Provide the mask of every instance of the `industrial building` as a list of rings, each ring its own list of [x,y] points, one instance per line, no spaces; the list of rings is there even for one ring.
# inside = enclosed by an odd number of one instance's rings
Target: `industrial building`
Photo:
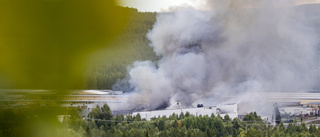
[[[283,114],[287,113],[288,114],[293,115],[308,114],[309,114],[309,115],[313,113],[313,109],[310,107],[303,107],[297,106],[299,107],[281,107],[280,109],[280,113]]]
[[[67,94],[57,94],[53,91],[49,90],[37,90],[27,89],[23,90],[11,89],[2,89],[0,96],[3,105],[1,109],[10,108],[23,108],[28,106],[37,105],[41,107],[50,106],[53,102],[57,102],[63,107],[78,107],[82,109],[81,114],[83,117],[87,116],[90,111],[98,105],[102,106],[103,104],[107,103],[113,112],[114,115],[119,114],[131,114],[135,115],[140,112],[141,117],[149,120],[153,117],[166,116],[168,117],[174,113],[179,115],[182,111],[184,113],[188,112],[193,115],[198,116],[210,115],[213,114],[223,117],[227,114],[232,118],[243,118],[247,113],[238,114],[238,110],[237,104],[225,104],[217,106],[205,106],[199,105],[199,107],[191,108],[185,108],[181,107],[174,109],[159,110],[135,112],[132,113],[132,110],[123,109],[125,105],[126,100],[130,98],[130,94],[125,94],[121,91],[103,90],[80,90],[68,91]],[[280,113],[291,116],[294,115],[296,116],[301,114],[306,115],[320,115],[320,93],[262,93],[263,97],[270,102],[278,102]],[[230,95],[224,98],[232,99],[234,95]],[[267,120],[272,118],[266,118]]]
[[[171,109],[163,110],[145,111],[137,112],[133,112],[133,114],[134,116],[138,114],[139,113],[141,117],[147,120],[150,120],[151,118],[158,117],[166,116],[167,117],[171,116],[172,114],[176,114],[180,115],[180,113],[184,113],[188,112],[193,115],[198,116],[202,115],[203,116],[207,115],[210,116],[212,115],[210,114],[215,114],[217,117],[218,113],[221,117],[223,117],[228,114],[231,119],[236,118],[238,117],[237,104],[235,103],[231,103],[233,104],[224,104],[217,106],[204,107],[190,108]]]

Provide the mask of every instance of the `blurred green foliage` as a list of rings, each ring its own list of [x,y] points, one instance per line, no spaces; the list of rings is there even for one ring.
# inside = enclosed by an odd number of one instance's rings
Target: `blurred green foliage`
[[[57,115],[64,114],[59,100],[46,101],[45,99],[41,99],[41,94],[49,94],[53,96],[58,96],[62,94],[68,94],[68,89],[80,89],[85,88],[84,79],[85,61],[91,53],[100,49],[106,49],[106,53],[114,53],[117,45],[110,44],[123,30],[127,23],[129,15],[129,9],[116,6],[116,2],[112,0],[92,0],[88,1],[84,0],[0,0],[0,89],[14,89],[12,90],[0,90],[0,123],[1,127],[0,132],[0,136],[25,136],[40,137],[61,136],[60,124],[57,120]],[[8,100],[11,97],[20,96],[23,100],[23,93],[15,96],[17,89],[50,89],[49,92],[32,93],[34,98],[40,98],[40,100],[31,100],[23,102],[16,102]]]
[[[127,75],[127,66],[138,60],[150,60],[155,61],[159,59],[155,54],[149,44],[146,34],[152,27],[156,20],[156,13],[148,12],[138,12],[137,9],[117,7],[113,1],[106,1],[96,0],[89,2],[82,0],[48,0],[8,1],[0,0],[0,7],[0,88],[29,89],[112,89],[112,85],[118,80],[125,78]]]
[[[5,0],[0,0],[0,80],[0,88],[47,89],[59,89],[84,88],[83,79],[84,59],[92,52],[105,46],[111,54],[113,48],[117,45],[107,44],[120,33],[126,24],[129,11],[124,8],[117,7],[115,2],[111,0],[92,0],[90,1],[82,0]]]

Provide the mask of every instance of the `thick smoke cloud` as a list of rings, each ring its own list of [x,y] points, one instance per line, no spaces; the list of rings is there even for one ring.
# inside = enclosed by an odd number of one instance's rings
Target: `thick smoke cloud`
[[[168,107],[171,103],[180,102],[184,107],[189,107],[197,103],[201,103],[206,102],[211,104],[227,102],[250,102],[254,101],[259,102],[253,104],[261,104],[261,98],[259,98],[261,92],[292,92],[300,89],[311,88],[314,82],[311,76],[315,67],[314,61],[316,52],[315,47],[318,41],[311,25],[304,21],[305,17],[298,8],[290,7],[286,7],[291,4],[287,1],[277,2],[269,0],[262,0],[253,2],[252,0],[241,1],[231,0],[218,1],[214,0],[212,1],[204,1],[205,5],[203,10],[196,9],[192,7],[184,8],[179,8],[178,11],[158,14],[157,21],[152,29],[147,35],[156,54],[162,57],[160,61],[156,63],[149,61],[139,61],[135,62],[129,71],[129,82],[134,94],[129,101],[130,107],[149,109],[155,109]]]

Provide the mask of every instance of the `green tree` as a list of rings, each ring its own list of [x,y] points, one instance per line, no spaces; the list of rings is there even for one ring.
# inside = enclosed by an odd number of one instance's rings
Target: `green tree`
[[[250,128],[249,128],[246,134],[246,136],[251,137],[263,137],[263,135],[260,129],[258,129],[258,130],[252,127]]]
[[[185,117],[189,117],[190,115],[190,114],[187,110]]]
[[[103,106],[102,108],[101,106],[101,112],[103,113],[101,113],[99,118],[101,119],[110,120],[113,118],[113,115],[111,110],[109,106],[105,103]]]
[[[87,137],[91,137],[92,135],[91,130],[88,125],[85,130],[85,136]]]
[[[184,113],[182,111],[179,116],[179,119],[184,119],[185,117]]]
[[[301,127],[301,132],[309,132],[309,130],[306,125],[307,124],[303,123],[299,126]]]
[[[132,128],[129,132],[130,137],[141,137],[145,136],[145,131],[143,129],[139,129],[135,128],[133,130]]]
[[[224,120],[227,121],[231,121],[231,119],[227,113],[224,117]]]
[[[223,122],[221,118],[217,117],[216,117],[214,122],[214,126],[215,132],[218,137],[222,136],[226,136],[226,130]]]
[[[245,115],[245,118],[244,116],[243,121],[254,122],[255,120],[255,116],[252,112],[250,113]]]
[[[293,123],[289,123],[287,129],[286,128],[286,133],[290,135],[296,131],[295,126]]]
[[[309,127],[309,133],[311,134],[315,133],[317,129],[316,130],[316,125],[314,125],[311,123]]]
[[[277,104],[275,107],[275,111],[274,109],[276,117],[275,120],[276,118],[276,124],[280,124],[281,122],[281,115]]]
[[[141,121],[141,117],[140,113],[137,113],[137,114],[134,119],[136,121]]]
[[[124,121],[125,119],[123,114],[117,114],[115,118],[116,122],[117,120],[116,125],[121,121]]]
[[[104,104],[103,107],[100,108],[100,107],[98,104],[95,109],[94,107],[90,113],[89,112],[90,117],[92,117],[96,119],[100,119],[111,120],[113,117],[112,113],[108,105],[106,104]]]
[[[209,137],[216,137],[216,135],[214,131],[214,129],[210,129],[208,126],[206,129],[206,136]]]
[[[283,122],[281,122],[279,128],[279,130],[284,131],[285,131],[285,128]]]
[[[171,127],[176,128],[178,128],[178,124],[177,120],[174,120],[174,121],[171,126]]]
[[[159,122],[158,126],[159,124],[158,128],[159,127],[160,132],[161,131],[162,131],[166,129],[165,120],[164,119],[160,119]]]
[[[211,118],[214,118],[215,116],[215,114],[213,112],[211,115]]]

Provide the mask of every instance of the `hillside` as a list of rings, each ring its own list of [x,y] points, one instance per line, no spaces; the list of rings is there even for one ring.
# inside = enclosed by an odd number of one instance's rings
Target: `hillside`
[[[124,79],[127,75],[127,67],[132,64],[136,61],[140,61],[147,60],[155,61],[159,59],[155,54],[152,49],[149,45],[149,41],[146,36],[147,32],[152,29],[153,25],[155,22],[157,13],[153,12],[139,12],[135,9],[129,8],[131,15],[127,26],[120,36],[111,43],[113,48],[108,47],[101,50],[93,54],[86,64],[86,69],[85,80],[84,84],[87,89],[113,89],[112,85],[113,86],[116,81]],[[293,17],[303,22],[308,23],[313,30],[317,36],[320,36],[320,9],[320,4],[312,4],[308,5],[302,5],[293,7],[295,12]],[[116,88],[116,90],[125,90],[129,88],[122,84],[123,89]]]
[[[139,12],[135,9],[130,9],[130,18],[127,26],[124,30],[121,35],[112,42],[111,41],[112,46],[107,46],[103,49],[93,54],[86,64],[85,83],[85,87],[88,89],[112,89],[112,85],[118,80],[124,79],[127,75],[127,66],[133,63],[138,60],[149,60],[156,61],[158,58],[153,51],[153,49],[149,46],[149,42],[146,36],[147,32],[151,29],[156,19],[156,13],[148,12]]]

